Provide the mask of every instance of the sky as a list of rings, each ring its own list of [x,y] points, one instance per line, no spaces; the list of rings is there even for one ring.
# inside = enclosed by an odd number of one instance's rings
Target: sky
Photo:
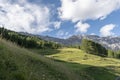
[[[8,29],[19,32],[25,32],[33,34],[56,37],[61,38],[67,38],[73,35],[87,34],[88,35],[96,35],[104,37],[109,36],[120,36],[120,0],[0,0],[0,27],[4,27],[3,26]]]

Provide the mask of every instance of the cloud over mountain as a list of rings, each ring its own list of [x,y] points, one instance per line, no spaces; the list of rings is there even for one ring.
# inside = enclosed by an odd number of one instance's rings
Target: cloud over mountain
[[[78,22],[75,26],[75,28],[77,28],[76,32],[86,33],[90,27],[90,25],[86,23]]]
[[[111,31],[117,26],[113,24],[109,24],[104,26],[100,29],[101,36],[107,37],[105,36],[111,36],[115,34]]]

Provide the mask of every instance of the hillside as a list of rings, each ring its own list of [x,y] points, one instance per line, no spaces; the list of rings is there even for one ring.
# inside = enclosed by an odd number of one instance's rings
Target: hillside
[[[66,65],[69,69],[72,69],[75,73],[79,75],[81,80],[115,80],[117,76],[120,76],[120,60],[118,59],[108,58],[97,56],[90,54],[88,54],[82,51],[82,50],[71,48],[62,48],[64,49],[59,49],[58,48],[59,52],[54,50],[36,50],[38,49],[30,50],[39,54],[40,54],[44,55],[48,57],[56,60],[57,61],[61,62]]]
[[[120,50],[120,45],[119,47],[120,43],[120,37],[109,37],[111,36],[107,37],[102,37],[95,35],[74,35],[66,39],[61,39],[47,36],[36,36],[44,40],[57,42],[58,43],[63,44],[68,46],[69,45],[80,45],[83,38],[84,39],[88,39],[98,43],[102,45],[108,49],[116,50]]]
[[[0,39],[0,80],[115,80],[119,75],[120,77],[120,60],[116,59],[108,58],[97,56],[91,54],[87,54],[81,50],[72,48],[54,49],[30,49],[29,51],[14,44],[10,42]],[[46,56],[47,58],[43,57]],[[40,55],[45,55],[43,56]]]
[[[21,48],[10,42],[8,42],[4,40],[0,39],[0,80],[74,80],[72,79],[78,80],[76,76],[72,71],[67,69],[64,65],[59,62],[53,61],[55,60],[48,59],[44,57],[39,55],[40,54],[37,54],[30,52],[27,50],[23,48]]]
[[[120,50],[120,45],[119,47],[120,43],[120,36],[113,37],[111,36],[106,37],[102,37],[95,35],[81,35],[83,34],[79,35],[74,35],[66,39],[62,39],[48,36],[37,35],[26,33],[21,32],[20,34],[30,36],[34,36],[42,39],[48,41],[54,42],[65,45],[66,46],[76,45],[80,45],[82,40],[82,39],[86,39],[91,40],[100,44],[106,48],[109,49],[116,50]]]
[[[0,37],[4,39],[8,40],[21,46],[21,47],[30,48],[47,49],[46,48],[58,49],[57,48],[61,47],[61,45],[54,42],[44,40],[38,37],[30,35],[24,35],[24,34],[13,31],[6,29],[3,27],[1,28],[0,26]]]

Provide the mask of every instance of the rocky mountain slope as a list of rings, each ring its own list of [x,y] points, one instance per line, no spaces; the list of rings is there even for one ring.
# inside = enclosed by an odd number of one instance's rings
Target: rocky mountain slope
[[[83,38],[84,39],[88,39],[93,41],[99,43],[105,47],[109,49],[116,50],[120,50],[120,37],[102,37],[94,35],[74,35],[66,39],[52,38],[54,37],[44,36],[38,36],[41,38],[48,41],[52,41],[66,45],[80,45]]]
[[[66,46],[71,45],[80,45],[83,38],[84,39],[88,39],[98,43],[102,45],[108,49],[116,50],[120,50],[120,37],[110,37],[112,36],[106,37],[102,37],[95,35],[74,35],[66,39],[61,39],[53,37],[47,36],[36,35],[28,34],[29,33],[25,34],[27,33],[21,33],[27,35],[36,36],[40,38],[48,41],[52,41],[58,43],[66,45]]]

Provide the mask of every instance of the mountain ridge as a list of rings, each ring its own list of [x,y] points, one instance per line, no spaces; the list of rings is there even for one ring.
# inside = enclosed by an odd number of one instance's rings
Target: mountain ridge
[[[28,34],[24,33],[22,33],[20,34],[35,36],[47,41],[50,41],[62,44],[67,46],[74,45],[80,45],[83,38],[84,39],[88,39],[98,43],[105,47],[105,48],[115,50],[120,50],[120,45],[119,47],[120,43],[120,37],[118,36],[112,37],[114,36],[102,37],[101,37],[97,35],[84,35],[80,34],[78,35],[74,35],[66,39],[62,39],[54,37],[47,36],[37,35],[26,33]]]

